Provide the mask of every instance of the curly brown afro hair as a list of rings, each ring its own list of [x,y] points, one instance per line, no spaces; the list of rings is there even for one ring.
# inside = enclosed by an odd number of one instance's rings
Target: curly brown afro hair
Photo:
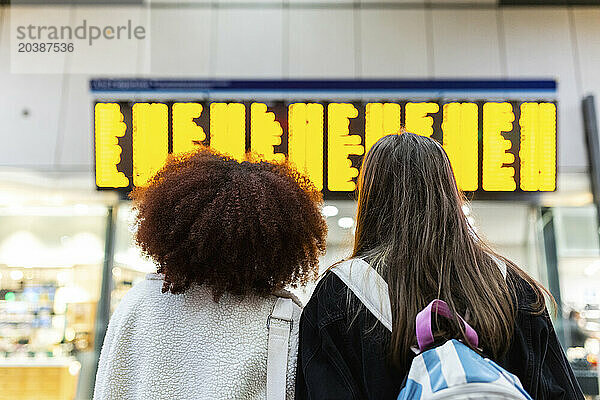
[[[322,197],[309,180],[288,165],[256,161],[237,161],[207,148],[202,148],[197,151],[168,159],[166,164],[149,182],[147,186],[135,188],[131,195],[137,214],[137,226],[136,241],[143,251],[158,263],[158,272],[166,276],[162,292],[182,293],[194,283],[210,286],[216,301],[225,292],[240,296],[253,295],[265,296],[290,285],[294,287],[316,278],[318,273],[318,259],[325,251],[327,227],[320,210]]]

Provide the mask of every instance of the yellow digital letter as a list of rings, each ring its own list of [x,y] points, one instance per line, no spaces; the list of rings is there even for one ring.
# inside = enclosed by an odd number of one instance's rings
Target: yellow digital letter
[[[395,103],[369,103],[366,105],[365,126],[365,153],[382,137],[386,135],[400,133],[401,123],[400,119],[401,115],[400,105]]]
[[[324,109],[322,104],[314,103],[294,103],[289,106],[288,117],[289,132],[288,145],[288,149],[289,161],[293,164],[301,171],[305,173],[318,190],[323,190],[323,131]]]
[[[129,180],[122,172],[117,171],[117,165],[121,160],[120,154],[122,150],[118,143],[118,138],[124,136],[126,128],[120,108],[119,104],[115,103],[97,103],[95,106],[95,157],[96,183],[98,187],[111,187],[116,188],[129,186]]]
[[[244,159],[246,151],[245,142],[246,129],[245,108],[244,104],[238,103],[212,103],[210,107],[210,146],[214,149],[230,156],[238,160]]]
[[[476,103],[448,103],[443,106],[443,120],[442,124],[443,138],[443,146],[447,153],[451,163],[457,183],[459,189],[465,191],[475,191],[478,187],[478,108]]]
[[[192,150],[197,146],[195,143],[205,141],[206,135],[202,127],[198,126],[193,120],[201,115],[203,108],[201,104],[197,103],[174,103],[172,109],[173,154],[186,152]]]
[[[521,127],[520,164],[520,186],[523,191],[555,191],[556,173],[556,106],[551,103],[534,103],[528,102],[520,104],[521,113],[519,122]]]
[[[364,148],[361,144],[361,137],[357,135],[349,135],[349,119],[358,117],[358,111],[351,103],[330,103],[328,106],[328,189],[331,191],[353,191],[356,186],[352,179],[358,176],[359,170],[352,167],[352,163],[348,156],[351,155],[362,155],[364,152]]]
[[[489,191],[514,191],[516,188],[516,183],[514,179],[514,167],[505,167],[504,164],[509,164],[514,162],[514,155],[506,152],[512,145],[510,141],[505,139],[502,135],[503,132],[510,132],[513,127],[514,116],[511,103],[502,103],[490,102],[483,105],[483,152],[482,175],[482,185],[484,190]]]
[[[420,135],[430,137],[433,133],[433,118],[427,114],[439,112],[439,105],[436,103],[429,103],[423,102],[421,103],[407,103],[405,110],[405,125],[406,131]]]
[[[285,157],[284,153],[274,153],[274,146],[280,145],[283,132],[282,128],[279,122],[275,120],[275,116],[273,112],[267,112],[267,104],[259,103],[252,103],[250,109],[251,114],[250,119],[250,128],[251,136],[250,138],[251,150],[259,155],[263,159],[267,161],[283,161]]]
[[[158,103],[135,103],[132,108],[133,130],[132,143],[133,141],[133,183],[137,186],[143,186],[164,164],[166,160],[168,152],[168,110],[166,104]]]

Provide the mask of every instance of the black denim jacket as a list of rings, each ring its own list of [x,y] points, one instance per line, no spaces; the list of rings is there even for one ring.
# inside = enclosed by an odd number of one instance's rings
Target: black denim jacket
[[[399,370],[389,365],[386,348],[391,334],[362,306],[358,312],[351,310],[359,307],[357,299],[334,273],[328,272],[318,285],[311,299],[304,309],[300,324],[300,336],[296,385],[296,399],[371,399],[375,400],[396,399],[408,370]],[[519,304],[516,325],[511,346],[504,358],[496,361],[506,369],[519,377],[525,389],[535,399],[584,399],[581,391],[559,343],[547,313],[539,316],[530,315],[527,308],[533,293],[526,283],[522,282],[517,294]]]

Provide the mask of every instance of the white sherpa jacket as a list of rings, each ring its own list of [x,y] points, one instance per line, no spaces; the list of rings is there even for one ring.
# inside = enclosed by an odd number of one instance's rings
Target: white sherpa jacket
[[[267,348],[268,338],[267,320],[275,304],[277,297],[271,296],[267,298],[253,297],[241,299],[226,294],[216,303],[207,287],[195,286],[182,294],[161,293],[163,282],[160,275],[150,273],[146,280],[136,285],[126,294],[111,318],[102,349],[97,374],[94,395],[95,400],[117,399],[121,400],[132,399],[146,400],[167,399],[266,399]],[[294,398],[299,321],[301,310],[295,298],[293,321],[289,347],[287,382],[287,400]],[[285,292],[280,296],[294,298],[290,293]]]

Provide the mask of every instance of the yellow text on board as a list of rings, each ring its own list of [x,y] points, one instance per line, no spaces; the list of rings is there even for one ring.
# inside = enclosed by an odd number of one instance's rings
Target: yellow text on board
[[[265,103],[256,102],[252,104],[216,102],[211,103],[177,102],[173,103],[145,102],[131,105],[131,127],[126,126],[120,103],[95,103],[95,141],[96,183],[99,188],[121,188],[144,185],[164,164],[169,152],[176,154],[192,150],[200,143],[208,141],[212,148],[238,159],[243,159],[248,150],[268,161],[282,161],[286,159],[307,175],[318,189],[333,192],[350,192],[355,190],[358,167],[351,159],[364,155],[380,137],[400,132],[402,113],[407,131],[426,136],[434,134],[434,115],[440,117],[441,141],[449,157],[459,188],[464,191],[554,191],[556,181],[556,104],[547,102],[521,102],[517,111],[511,102],[453,102],[442,104],[434,102],[408,102],[403,107],[396,103],[367,103],[362,107],[364,124],[359,129],[350,123],[360,115],[356,103],[293,103],[285,106],[286,129]],[[118,168],[123,151],[120,142],[126,131],[131,132],[133,174],[129,177]],[[517,131],[518,151],[513,148],[514,141],[508,140],[505,134]],[[285,134],[287,139],[287,152],[278,150]],[[209,113],[204,127],[196,122],[204,113]],[[169,150],[169,131],[172,137]]]

